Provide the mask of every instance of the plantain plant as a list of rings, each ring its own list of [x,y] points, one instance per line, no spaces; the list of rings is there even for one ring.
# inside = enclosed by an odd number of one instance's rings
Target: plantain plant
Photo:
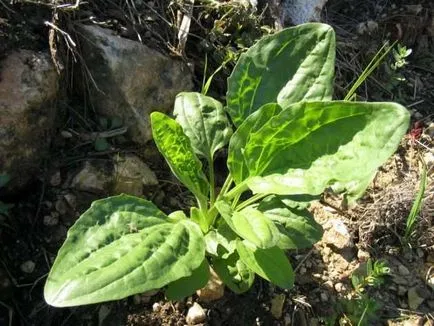
[[[327,188],[343,193],[351,203],[361,196],[380,166],[394,153],[409,124],[409,112],[397,103],[370,103],[332,100],[335,58],[335,34],[330,25],[311,23],[286,29],[260,40],[241,56],[228,81],[226,105],[210,97],[197,93],[181,93],[175,98],[174,119],[157,111],[151,114],[152,133],[155,143],[174,174],[196,198],[197,205],[187,212],[179,211],[166,215],[151,202],[141,198],[123,195],[97,200],[71,227],[48,276],[44,292],[47,303],[59,307],[81,305],[119,299],[148,290],[163,288],[168,299],[181,299],[208,283],[210,265],[229,288],[236,293],[248,291],[257,275],[283,288],[292,288],[295,276],[285,250],[310,247],[322,237],[322,229],[307,209],[309,201],[317,197]],[[214,157],[216,151],[228,145],[227,165],[229,172],[225,183],[217,189],[215,182]]]

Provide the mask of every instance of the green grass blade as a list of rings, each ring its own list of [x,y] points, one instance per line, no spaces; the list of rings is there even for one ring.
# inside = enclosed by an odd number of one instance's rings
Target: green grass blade
[[[427,183],[427,169],[425,164],[422,160],[422,170],[419,188],[415,201],[413,203],[410,213],[407,218],[406,223],[405,238],[407,243],[414,229],[418,213],[419,213],[422,206],[423,199]]]

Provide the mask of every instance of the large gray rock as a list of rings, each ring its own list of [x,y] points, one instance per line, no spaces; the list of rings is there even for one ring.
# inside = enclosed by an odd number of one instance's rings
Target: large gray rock
[[[319,21],[321,16],[321,12],[327,1],[328,0],[286,0],[281,2],[281,4],[283,11],[283,20],[291,23],[295,25],[306,23],[312,21]]]
[[[80,29],[82,35],[81,48],[83,58],[92,81],[89,88],[91,101],[98,114],[106,116],[115,116],[123,119],[123,125],[128,127],[129,136],[133,141],[143,144],[152,138],[149,119],[149,113],[155,110],[166,112],[172,112],[175,96],[182,91],[191,90],[193,86],[191,73],[182,61],[172,59],[138,42],[116,36],[111,30],[92,25],[83,25]]]
[[[51,131],[53,127],[56,110],[54,103],[57,93],[58,76],[48,54],[38,53],[23,50],[10,53],[0,64],[0,175],[7,174],[11,179],[7,186],[6,190],[16,190],[24,186],[39,170],[41,159],[48,149]]]

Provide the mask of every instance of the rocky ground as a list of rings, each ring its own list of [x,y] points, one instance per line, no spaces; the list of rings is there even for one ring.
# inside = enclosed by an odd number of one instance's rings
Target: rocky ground
[[[338,41],[336,98],[342,98],[384,42],[395,40],[412,51],[402,66],[395,70],[397,58],[390,54],[357,91],[360,100],[398,101],[412,111],[412,126],[397,153],[381,169],[364,197],[355,207],[347,208],[339,197],[327,193],[311,209],[325,230],[323,239],[310,250],[289,253],[296,275],[296,286],[290,290],[279,289],[258,278],[251,290],[240,296],[226,290],[220,300],[208,301],[209,295],[196,295],[181,302],[168,302],[160,291],[150,292],[116,302],[66,309],[50,308],[43,299],[42,292],[46,276],[68,229],[93,200],[112,194],[127,192],[150,199],[166,212],[189,206],[192,199],[170,174],[162,158],[150,141],[149,124],[146,118],[150,108],[157,106],[164,112],[170,112],[174,97],[180,90],[200,89],[206,65],[209,73],[222,66],[211,85],[210,93],[221,98],[225,92],[225,81],[238,54],[262,34],[296,20],[285,11],[285,2],[260,1],[255,12],[231,0],[214,5],[204,2],[191,7],[168,1],[98,1],[56,8],[51,2],[0,2],[0,168],[13,176],[9,183],[0,182],[0,325],[366,325],[434,325],[434,65],[434,5],[428,0],[410,4],[399,1],[377,1],[329,0],[317,18],[334,26]],[[428,179],[414,234],[405,241],[405,223],[419,190],[423,163],[427,166]],[[184,17],[190,17],[190,35],[186,37],[175,32]],[[221,283],[214,279],[214,295],[222,293]],[[224,171],[224,152],[216,170]],[[365,272],[371,264],[373,271]]]

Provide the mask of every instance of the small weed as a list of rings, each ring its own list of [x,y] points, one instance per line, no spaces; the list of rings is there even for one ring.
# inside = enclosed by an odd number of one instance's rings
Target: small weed
[[[351,280],[353,287],[352,299],[342,299],[338,301],[335,314],[326,320],[325,319],[326,325],[352,325],[363,326],[372,325],[373,321],[377,320],[378,316],[377,312],[381,309],[381,305],[374,299],[369,297],[366,293],[366,287],[379,287],[384,281],[384,277],[390,273],[390,269],[385,261],[376,261],[368,260],[367,263],[353,273]]]
[[[354,290],[356,294],[360,294],[365,291],[365,287],[379,287],[384,281],[384,277],[390,273],[390,268],[388,267],[386,262],[378,260],[373,263],[372,260],[369,259],[366,264],[365,268],[360,268],[353,273],[351,280]]]
[[[417,217],[421,209],[425,191],[427,184],[427,169],[425,164],[422,159],[422,171],[420,180],[419,189],[416,197],[406,221],[406,227],[405,231],[404,240],[407,243],[409,243],[410,238],[414,230],[415,225],[417,220]]]

